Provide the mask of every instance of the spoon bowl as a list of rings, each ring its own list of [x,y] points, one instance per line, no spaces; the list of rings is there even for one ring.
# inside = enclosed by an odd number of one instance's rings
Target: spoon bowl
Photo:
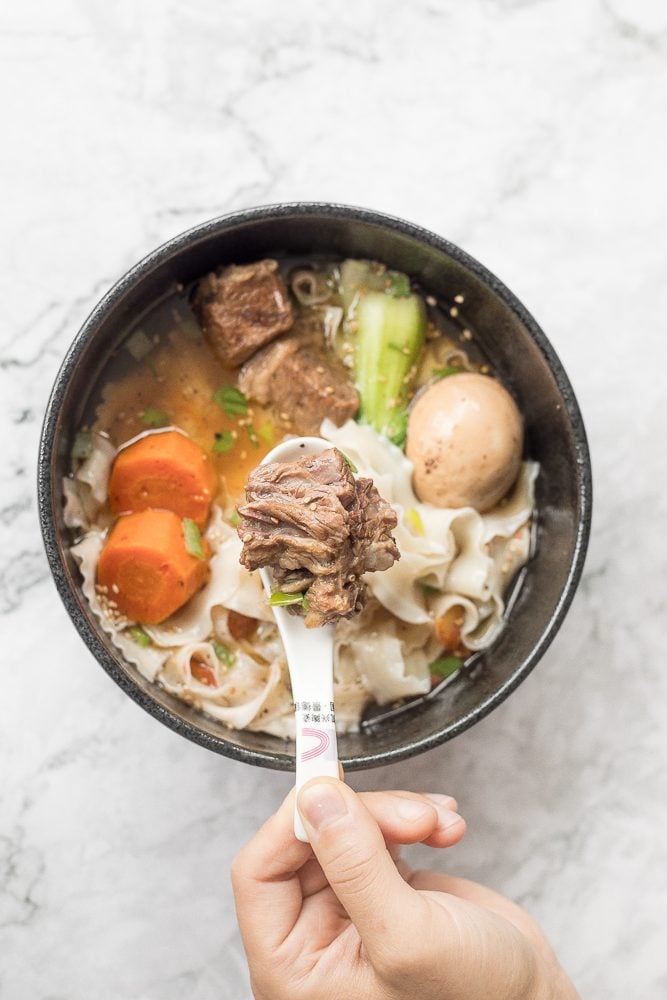
[[[306,628],[301,616],[290,614],[286,607],[272,606],[275,618],[285,651],[289,670],[296,720],[296,792],[311,778],[326,776],[339,778],[339,771],[333,695],[333,669],[334,625],[327,625],[316,628]],[[296,437],[283,442],[267,454],[261,464],[290,463],[310,455],[316,455],[332,447],[330,443],[318,437]],[[294,824],[295,836],[303,843],[309,841],[295,802]],[[270,597],[275,589],[272,572],[263,567],[259,572],[266,592]]]

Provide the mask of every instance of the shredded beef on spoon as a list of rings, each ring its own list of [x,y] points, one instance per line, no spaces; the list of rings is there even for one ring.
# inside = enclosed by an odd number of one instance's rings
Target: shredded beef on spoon
[[[363,573],[386,570],[401,556],[391,533],[397,525],[397,517],[391,506],[381,498],[372,481],[366,478],[355,479],[345,458],[338,449],[332,448],[317,455],[311,455],[292,463],[273,463],[259,466],[251,473],[246,488],[247,503],[238,509],[242,520],[238,532],[243,545],[240,561],[250,571],[267,566],[271,569],[276,589],[286,594],[306,594],[303,605],[292,605],[290,610],[305,614],[305,626],[313,627],[335,622],[342,617],[349,618],[361,611],[366,601],[366,588],[362,579]]]

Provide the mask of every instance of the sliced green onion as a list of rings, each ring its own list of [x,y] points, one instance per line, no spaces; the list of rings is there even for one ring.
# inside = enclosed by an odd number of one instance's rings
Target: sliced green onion
[[[431,584],[430,584],[423,580],[418,580],[417,583],[420,588],[427,594],[436,593],[441,593],[440,588]]]
[[[182,522],[185,547],[188,553],[194,557],[203,560],[206,558],[202,544],[202,540],[200,530],[195,521],[189,518],[183,518]]]
[[[391,420],[386,429],[387,436],[391,442],[400,448],[404,448],[407,438],[408,416],[408,410],[402,407],[394,416]]]
[[[239,390],[233,386],[229,385],[224,385],[216,390],[213,397],[215,401],[228,416],[233,416],[246,415],[248,410],[248,402],[246,396]]]
[[[254,428],[251,424],[246,424],[246,431],[249,439],[251,443],[254,448],[259,448],[260,444],[259,439],[256,432]]]
[[[406,520],[413,533],[421,536],[425,536],[426,532],[422,518],[419,512],[416,508],[410,508],[405,511]]]
[[[149,635],[140,626],[136,625],[130,627],[128,630],[130,636],[139,646],[146,648],[152,645],[152,641]]]
[[[302,592],[290,594],[280,591],[275,591],[270,595],[269,602],[270,606],[279,607],[299,604],[303,604],[306,595]]]
[[[170,423],[169,415],[164,411],[154,407],[149,407],[141,413],[140,418],[143,423],[147,426],[155,428],[160,428],[166,426]]]
[[[447,678],[459,670],[463,664],[463,660],[455,656],[447,656],[438,659],[432,662],[429,667],[430,674],[443,678]]]
[[[275,438],[273,425],[267,421],[258,428],[258,436],[267,444],[273,444]]]
[[[215,440],[211,450],[215,453],[223,454],[229,452],[234,447],[235,439],[232,433],[227,430],[215,433]]]
[[[92,449],[92,435],[90,431],[82,430],[76,434],[71,453],[72,460],[77,461],[84,461],[90,456]]]
[[[129,337],[125,344],[126,349],[136,361],[140,361],[148,355],[153,348],[153,344],[147,335],[143,330],[138,329]]]
[[[310,608],[310,605],[308,597],[308,593],[306,592],[303,597],[301,604],[302,604],[303,611],[308,612]]]
[[[341,452],[342,455],[346,463],[350,470],[354,474],[358,474],[359,470],[358,468],[345,453]]]
[[[227,515],[227,519],[228,523],[234,527],[238,527],[242,521],[241,517],[236,509],[234,509]]]
[[[440,379],[461,373],[461,368],[453,366],[447,366],[442,368],[432,369],[432,378]]]
[[[236,663],[236,654],[226,645],[215,640],[213,640],[211,644],[218,659],[229,669]]]

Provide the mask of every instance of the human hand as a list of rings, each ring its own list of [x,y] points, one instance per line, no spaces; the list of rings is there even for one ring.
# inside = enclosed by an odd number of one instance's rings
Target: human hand
[[[537,925],[518,907],[482,886],[432,871],[411,871],[398,856],[400,844],[422,842],[435,847],[449,847],[460,840],[466,828],[451,797],[398,792],[356,793],[334,779],[318,779],[303,787],[297,802],[312,844],[302,844],[293,836],[293,792],[234,861],[232,874],[239,924],[246,950],[255,1000],[415,1000],[576,1000],[577,995]]]

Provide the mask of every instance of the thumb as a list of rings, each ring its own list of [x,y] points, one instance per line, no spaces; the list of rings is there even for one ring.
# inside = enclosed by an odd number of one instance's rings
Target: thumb
[[[420,902],[420,896],[401,877],[388,851],[378,824],[357,795],[346,785],[334,779],[319,778],[311,781],[302,788],[298,797],[298,808],[309,836],[311,846],[333,891],[355,925],[369,953],[384,951],[398,938],[404,939],[407,918]]]

